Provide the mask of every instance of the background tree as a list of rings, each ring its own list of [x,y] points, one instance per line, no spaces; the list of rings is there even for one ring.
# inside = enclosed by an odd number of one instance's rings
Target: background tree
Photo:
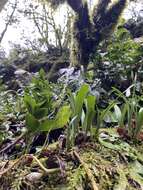
[[[5,26],[3,30],[0,35],[0,43],[1,43],[7,31],[9,26],[16,21],[14,18],[14,14],[16,10],[18,2],[16,1],[18,0],[15,0],[15,1],[14,5],[12,2],[12,4],[10,3],[9,2],[8,9],[11,8],[12,10],[10,14],[6,16],[5,21],[5,23],[6,21]]]
[[[25,18],[26,17],[32,23],[33,23],[34,28],[34,32],[38,33],[37,34],[36,38],[33,40],[30,38],[25,37],[25,39],[27,46],[31,47],[32,50],[39,52],[45,50],[43,51],[48,51],[50,47],[54,47],[58,49],[60,53],[62,55],[63,49],[67,49],[69,44],[70,32],[70,25],[72,14],[71,15],[71,10],[67,7],[65,7],[64,12],[64,13],[61,19],[63,20],[62,24],[59,22],[61,22],[58,15],[59,15],[61,10],[59,9],[55,12],[51,7],[47,6],[47,3],[43,3],[42,5],[38,3],[29,2],[29,4],[25,5],[25,8],[19,12],[22,12]]]
[[[77,66],[83,65],[86,69],[88,64],[89,60],[91,54],[95,52],[100,42],[110,35],[117,23],[118,20],[126,4],[127,0],[119,0],[112,4],[110,4],[111,0],[99,0],[98,4],[94,8],[92,12],[90,10],[88,6],[89,6],[87,1],[79,0],[78,1],[72,0],[49,0],[50,5],[55,8],[61,4],[67,2],[67,4],[71,7],[75,14],[75,16],[73,22],[72,30],[71,51],[71,64],[72,66],[79,65]]]

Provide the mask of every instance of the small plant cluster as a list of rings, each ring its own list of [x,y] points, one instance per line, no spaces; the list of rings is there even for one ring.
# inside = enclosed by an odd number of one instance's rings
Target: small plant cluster
[[[122,91],[132,84],[136,73],[138,77],[138,81],[142,81],[142,72],[143,66],[142,62],[143,58],[143,46],[139,43],[135,42],[131,37],[128,31],[123,27],[121,22],[116,31],[112,36],[111,39],[102,43],[98,51],[95,55],[92,56],[91,63],[93,63],[95,67],[94,77],[100,79],[102,84],[101,84],[103,88],[110,90],[113,86],[120,89]]]
[[[54,91],[51,84],[46,80],[46,76],[43,70],[42,69],[39,73],[39,77],[34,78],[30,87],[26,88],[25,92],[24,101],[26,107],[28,112],[27,111],[26,118],[26,123],[28,131],[33,133],[37,132],[48,131],[59,128],[63,127],[68,121],[70,114],[69,106],[65,105],[64,105],[59,108],[56,103],[57,103],[54,97]],[[58,110],[58,111],[55,110],[59,109]]]
[[[110,112],[108,113],[110,118],[110,121],[117,123],[119,128],[118,129],[119,134],[123,137],[132,139],[135,142],[139,140],[143,140],[142,130],[143,126],[143,108],[141,105],[143,98],[142,100],[142,96],[139,96],[135,94],[135,84],[131,86],[124,92],[123,93],[117,89],[114,88],[113,91],[117,95],[117,99],[119,99],[123,101],[122,105],[120,106],[119,107],[118,102],[114,107],[114,112]],[[132,95],[131,96],[131,91],[132,87],[133,89]],[[128,96],[130,97],[127,97]]]

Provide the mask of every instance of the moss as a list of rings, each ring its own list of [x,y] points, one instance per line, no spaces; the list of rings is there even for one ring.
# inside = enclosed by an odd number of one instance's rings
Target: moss
[[[143,145],[138,145],[135,149],[133,145],[126,144],[126,148],[123,148],[124,141],[121,141],[117,136],[115,130],[107,130],[106,133],[111,132],[110,135],[109,140],[113,141],[113,140],[116,135],[116,140],[113,144],[112,149],[106,147],[99,143],[97,143],[92,147],[90,143],[84,144],[84,147],[77,149],[79,153],[80,157],[88,166],[91,171],[98,186],[99,190],[107,190],[118,189],[127,190],[125,189],[132,190],[141,190],[141,186],[143,185],[142,179],[143,171],[143,163],[141,163],[136,155],[136,152],[142,153],[143,149]],[[71,154],[67,154],[60,160],[63,160],[66,167],[64,176],[60,171],[59,173],[51,174],[48,176],[45,175],[40,181],[36,181],[33,183],[25,180],[25,176],[33,171],[40,171],[39,168],[32,165],[24,165],[22,164],[17,167],[6,175],[1,177],[0,181],[1,189],[3,190],[8,189],[21,188],[30,189],[28,188],[34,189],[38,188],[40,190],[54,190],[52,189],[58,190],[62,189],[63,190],[76,190],[79,188],[83,190],[88,187],[89,190],[91,189],[84,169],[75,158],[71,157]],[[116,145],[121,148],[117,150],[113,148]],[[56,155],[60,158],[62,156]],[[55,145],[54,148],[55,151]]]

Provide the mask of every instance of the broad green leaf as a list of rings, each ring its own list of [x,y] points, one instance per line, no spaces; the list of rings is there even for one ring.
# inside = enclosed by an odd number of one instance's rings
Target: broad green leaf
[[[42,123],[41,123],[40,127],[40,131],[49,131],[60,128],[64,127],[64,125],[65,125],[69,122],[70,114],[71,116],[71,111],[69,106],[63,106],[59,111],[56,116],[55,119],[51,119],[51,120],[49,119],[47,120]]]
[[[114,110],[116,118],[118,121],[119,123],[121,121],[122,115],[121,109],[120,109],[118,105],[114,105]]]
[[[40,126],[40,131],[44,131],[48,132],[57,128],[58,128],[57,125],[57,124],[56,120],[52,119],[54,120],[47,119],[47,120],[41,123]],[[60,127],[59,126],[59,128],[60,128]]]
[[[75,100],[75,115],[78,115],[78,120],[80,120],[82,112],[82,109],[85,97],[87,96],[87,94],[89,91],[90,90],[89,85],[86,84],[82,85],[82,86],[78,92]]]
[[[71,115],[71,111],[69,106],[63,106],[59,111],[56,116],[56,120],[58,125],[60,128],[67,124],[69,121],[69,119]]]
[[[67,93],[68,96],[69,102],[70,100],[70,104],[72,111],[73,116],[75,113],[75,98],[73,93],[72,93],[69,89]]]
[[[34,113],[34,116],[38,119],[40,119],[46,116],[48,112],[48,109],[46,108],[40,108],[36,106]]]
[[[26,117],[26,124],[28,131],[33,132],[39,131],[39,127],[40,123],[39,122],[33,115],[29,114],[27,114]]]
[[[81,125],[83,126],[84,125],[86,114],[85,116],[85,112],[82,108],[81,121]]]
[[[108,116],[109,111],[113,108],[116,103],[114,101],[110,103],[107,107],[107,108],[102,111],[100,115],[100,121],[102,122],[106,116],[107,114]]]
[[[31,96],[27,95],[25,95],[24,98],[24,102],[26,106],[27,110],[28,108],[29,113],[33,114],[36,106],[36,102],[35,101]]]
[[[141,130],[143,126],[143,108],[141,108],[138,113],[137,118],[137,123],[136,130],[136,134],[138,134]]]
[[[86,132],[90,131],[94,116],[95,116],[95,107],[96,97],[92,95],[89,95],[86,99],[85,103],[86,105],[86,110],[85,119],[83,124],[83,128],[84,128]]]
[[[74,116],[67,127],[67,133],[66,146],[67,150],[68,150],[72,147],[73,143],[73,138],[72,127],[75,120],[77,116],[75,116],[75,118]]]
[[[125,103],[122,108],[121,117],[121,119],[119,121],[119,126],[122,127],[124,126],[124,123],[126,119],[126,115],[128,111],[129,107],[128,103]]]

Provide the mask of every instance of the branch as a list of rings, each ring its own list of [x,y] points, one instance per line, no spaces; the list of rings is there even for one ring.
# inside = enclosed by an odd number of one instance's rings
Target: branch
[[[14,6],[13,9],[13,10],[10,16],[9,17],[9,18],[5,26],[5,27],[0,36],[0,43],[1,43],[3,39],[5,34],[7,31],[8,27],[10,24],[12,19],[17,7],[17,1],[16,1]]]
[[[111,31],[115,25],[116,25],[119,18],[121,14],[125,7],[127,0],[119,0],[110,7],[108,9],[108,7],[110,0],[107,0],[108,2],[107,4],[106,0],[102,0],[101,0],[99,4],[97,5],[99,6],[98,11],[93,15],[95,15],[93,20],[95,25],[96,30],[100,32],[100,30],[103,34],[104,31],[108,32],[106,31]],[[100,3],[102,2],[103,4]]]
[[[106,26],[111,25],[117,24],[117,22],[125,7],[127,2],[127,0],[119,0],[118,2],[112,5],[109,9],[106,14],[106,18],[104,18],[104,21]]]
[[[98,5],[97,3],[97,7],[96,5],[93,11],[93,21],[96,27],[97,30],[99,28],[100,31],[100,26],[102,25],[102,21],[105,16],[105,13],[109,4],[111,0],[99,0]]]
[[[79,13],[79,11],[82,7],[83,9],[84,4],[82,0],[75,0],[77,1],[73,0],[67,0],[68,5],[77,13]]]

